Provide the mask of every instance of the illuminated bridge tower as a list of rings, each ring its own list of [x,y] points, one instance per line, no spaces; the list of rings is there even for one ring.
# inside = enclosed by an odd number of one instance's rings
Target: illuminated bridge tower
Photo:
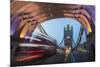
[[[73,35],[73,27],[69,26],[71,25],[66,25],[68,26],[64,27],[64,44],[66,48],[72,48]]]

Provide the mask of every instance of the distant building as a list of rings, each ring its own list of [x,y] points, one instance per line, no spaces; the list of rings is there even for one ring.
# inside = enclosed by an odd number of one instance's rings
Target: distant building
[[[65,47],[70,48],[72,48],[73,34],[73,27],[70,26],[70,25],[66,25],[68,26],[64,27],[64,43]]]

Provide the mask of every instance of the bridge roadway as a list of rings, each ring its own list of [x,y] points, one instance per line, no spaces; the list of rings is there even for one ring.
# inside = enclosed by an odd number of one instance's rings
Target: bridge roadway
[[[21,64],[21,66],[28,65],[38,65],[51,64],[56,64],[60,63],[58,64],[63,63],[70,63],[81,62],[85,62],[89,61],[88,58],[88,54],[85,52],[83,52],[73,51],[70,56],[71,56],[71,58],[70,62],[66,62],[64,61],[65,57],[64,58],[64,53],[57,53],[49,57],[45,58],[44,58],[37,60],[34,61],[34,60],[30,62],[19,62],[15,63],[16,66],[20,66]]]

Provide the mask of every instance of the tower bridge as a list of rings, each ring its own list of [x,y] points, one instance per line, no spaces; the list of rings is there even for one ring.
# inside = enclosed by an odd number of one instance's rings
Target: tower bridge
[[[18,1],[14,1],[16,2],[11,2],[11,35],[11,46],[16,45],[14,49],[12,46],[12,56],[13,54],[16,58],[15,54],[17,53],[15,52],[21,49],[16,50],[16,46],[19,48],[19,43],[31,43],[32,49],[30,46],[28,50],[30,49],[32,50],[37,49],[37,47],[33,48],[35,46],[39,45],[38,46],[38,50],[39,48],[40,50],[35,52],[37,52],[44,54],[42,55],[44,56],[39,55],[35,59],[37,58],[44,57],[45,59],[44,55],[49,58],[45,60],[48,62],[43,61],[45,62],[43,63],[53,63],[57,62],[57,63],[61,62],[73,62],[71,58],[72,57],[74,57],[75,62],[90,61],[94,61],[95,59],[95,45],[94,47],[95,39],[94,41],[95,35],[95,26],[93,20],[94,20],[91,16],[91,14],[89,14],[89,10],[85,9],[88,7],[84,5],[68,4],[60,4],[52,3],[54,4],[49,3],[33,2],[28,2]],[[78,46],[79,46],[81,41],[84,30],[88,33],[86,35],[87,37],[86,49],[88,51],[86,52],[81,49],[78,52],[77,48],[79,47],[75,47],[75,51],[72,45],[74,41],[73,38],[73,27],[69,25],[66,25],[66,27],[64,27],[64,37],[62,41],[64,41],[64,43],[65,47],[71,49],[71,52],[66,49],[65,51],[68,53],[69,53],[69,55],[64,52],[64,49],[61,48],[56,45],[58,45],[56,41],[57,40],[50,36],[49,36],[47,32],[45,31],[41,25],[44,21],[57,18],[67,18],[65,17],[69,18],[73,18],[77,20],[81,25],[81,26],[77,40],[75,44]],[[31,38],[32,34],[38,25],[40,30],[41,34],[35,35],[36,36],[35,38]],[[19,60],[19,55],[17,61],[21,61],[23,62],[27,60],[33,59],[35,58],[31,56],[27,57],[30,59],[25,58],[21,58],[21,60]],[[45,50],[39,51],[41,50],[41,44],[44,48],[46,46],[42,44],[45,44],[53,47],[51,47],[47,49],[47,46],[46,49],[42,48]],[[58,50],[59,49],[63,51],[59,51],[61,52],[57,54],[56,49]],[[31,52],[26,51],[26,53],[34,53],[35,51],[31,51]],[[33,62],[29,64],[33,64],[35,61],[31,61]],[[33,47],[32,43],[34,44],[35,42],[35,45]],[[24,48],[26,48],[26,46],[27,45],[22,45],[25,46]],[[66,59],[69,60],[71,61],[66,61]],[[15,43],[15,42],[19,42],[16,44]],[[15,63],[17,62],[14,59]],[[54,59],[56,61],[54,62],[53,61]],[[61,43],[59,45],[63,43],[61,41]],[[67,57],[65,58],[65,54]],[[24,51],[23,55],[25,53]],[[70,58],[70,59],[67,58],[71,57]],[[48,61],[50,60],[52,60],[52,61]],[[92,7],[94,6],[89,6]],[[47,52],[44,51],[46,50]],[[22,52],[17,52],[20,53]],[[56,59],[59,58],[61,59]],[[52,54],[52,58],[51,56]]]

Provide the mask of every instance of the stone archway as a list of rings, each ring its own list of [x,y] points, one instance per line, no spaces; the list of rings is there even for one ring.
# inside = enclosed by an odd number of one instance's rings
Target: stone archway
[[[86,9],[86,6],[84,5],[68,4],[59,4],[53,3],[55,4],[47,3],[33,2],[29,2],[15,1],[17,2],[12,2],[11,5],[11,21],[12,19],[11,24],[11,30],[14,34],[14,31],[18,31],[22,28],[21,32],[20,33],[20,37],[24,37],[27,33],[30,33],[31,36],[31,32],[33,32],[37,25],[38,25],[47,20],[53,19],[56,18],[60,18],[64,17],[64,18],[68,17],[70,18],[74,18],[80,22],[89,33],[94,32],[95,32],[95,28],[94,30],[95,27],[93,21],[93,19],[92,19],[90,14],[89,13]]]

